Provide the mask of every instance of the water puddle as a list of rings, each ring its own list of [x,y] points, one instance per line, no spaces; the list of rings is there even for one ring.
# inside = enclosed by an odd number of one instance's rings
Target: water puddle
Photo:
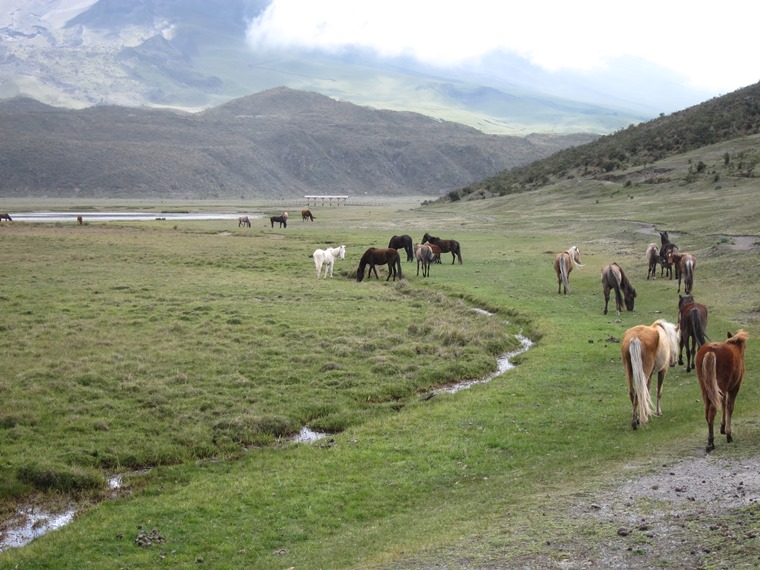
[[[312,443],[319,440],[326,438],[331,435],[327,433],[318,432],[314,431],[307,427],[303,427],[299,433],[291,438],[291,441],[295,443]]]
[[[38,537],[62,527],[74,520],[75,509],[71,508],[61,513],[51,513],[38,509],[21,510],[17,511],[18,523],[12,527],[0,533],[0,552],[9,548],[17,548],[22,547]]]

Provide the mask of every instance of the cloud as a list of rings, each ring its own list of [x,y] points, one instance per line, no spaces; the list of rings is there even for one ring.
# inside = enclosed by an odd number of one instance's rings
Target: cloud
[[[760,76],[752,61],[756,49],[753,31],[746,26],[760,20],[760,3],[747,1],[735,2],[724,6],[674,3],[651,0],[641,0],[635,3],[619,3],[606,0],[533,0],[518,3],[489,0],[469,0],[455,4],[438,0],[274,0],[250,25],[247,38],[254,49],[313,49],[334,52],[351,49],[368,49],[384,57],[412,57],[424,63],[439,66],[462,66],[497,52],[517,54],[545,70],[591,73],[602,71],[626,58],[643,59],[682,76],[695,88],[718,92],[726,92],[757,82]]]

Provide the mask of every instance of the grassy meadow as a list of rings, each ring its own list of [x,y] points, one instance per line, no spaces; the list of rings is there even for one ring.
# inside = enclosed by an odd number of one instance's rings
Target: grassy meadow
[[[710,310],[708,334],[715,341],[742,326],[750,333],[745,381],[736,403],[733,444],[716,435],[715,457],[760,454],[758,247],[746,248],[739,236],[758,235],[760,200],[754,181],[683,184],[672,175],[668,187],[571,180],[536,192],[479,201],[420,206],[420,200],[380,200],[343,207],[315,207],[316,222],[302,222],[293,203],[288,229],[273,229],[257,218],[249,230],[229,221],[0,224],[0,323],[3,363],[0,381],[0,503],[4,521],[29,504],[58,508],[75,499],[79,509],[74,522],[27,545],[0,552],[1,568],[113,568],[184,567],[201,562],[215,568],[396,568],[412,557],[435,557],[438,551],[486,564],[490,557],[526,556],[551,549],[545,538],[571,531],[541,511],[632,469],[704,454],[707,432],[696,376],[680,366],[668,371],[661,416],[634,432],[618,341],[628,327],[676,317],[678,283],[664,279],[646,280],[645,246],[660,239],[653,228],[668,230],[672,241],[697,257],[694,296]],[[392,235],[407,233],[417,242],[425,232],[461,241],[464,265],[452,265],[449,253],[426,280],[416,275],[416,265],[404,262],[401,282],[354,280],[359,257],[368,246],[385,246]],[[639,293],[634,312],[604,315],[599,269],[613,260],[621,264]],[[505,375],[454,394],[432,394],[432,388],[493,372],[496,357],[517,347],[517,332],[536,342]],[[585,266],[570,273],[570,295],[558,295],[552,257],[575,243]],[[310,255],[314,248],[346,244],[347,258],[336,263],[334,279],[317,280]],[[294,444],[289,439],[304,426],[332,435],[313,443]],[[151,547],[135,545],[137,533],[154,529],[160,537]],[[243,203],[223,207],[248,214],[272,210]],[[125,487],[113,491],[105,481],[121,473]],[[686,176],[688,156],[667,165]],[[3,211],[25,205],[3,202]]]

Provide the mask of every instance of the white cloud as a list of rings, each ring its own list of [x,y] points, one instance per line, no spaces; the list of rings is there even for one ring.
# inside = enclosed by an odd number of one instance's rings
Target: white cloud
[[[598,71],[626,56],[638,57],[666,68],[685,77],[692,87],[716,92],[726,92],[760,81],[760,70],[755,62],[756,47],[752,25],[760,19],[760,2],[744,0],[723,5],[647,0],[634,3],[612,2],[608,0],[531,0],[519,2],[500,2],[492,0],[469,0],[457,4],[430,0],[273,0],[261,16],[251,23],[248,40],[258,49],[269,47],[338,50],[353,47],[371,49],[383,56],[412,56],[426,63],[443,66],[460,65],[499,50],[518,54],[548,70]]]

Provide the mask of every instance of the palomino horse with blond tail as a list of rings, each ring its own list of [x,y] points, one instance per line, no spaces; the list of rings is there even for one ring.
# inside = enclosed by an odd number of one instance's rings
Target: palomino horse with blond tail
[[[579,268],[583,266],[581,262],[579,249],[574,245],[568,250],[556,255],[553,264],[558,280],[558,294],[562,292],[563,286],[565,295],[569,292],[569,275],[574,266]]]
[[[744,361],[744,356],[748,335],[744,330],[740,330],[734,335],[728,334],[728,340],[724,342],[710,342],[702,345],[697,353],[696,368],[705,407],[705,417],[708,424],[708,444],[705,451],[709,452],[714,449],[713,423],[719,407],[722,411],[722,418],[720,430],[721,434],[725,434],[729,444],[733,441],[731,424],[732,414],[736,397],[739,391],[745,370]]]
[[[657,320],[651,326],[639,325],[627,330],[623,338],[621,349],[621,355],[625,370],[632,407],[631,427],[636,430],[639,425],[645,425],[653,412],[658,416],[662,415],[661,403],[662,387],[668,368],[677,365],[679,335],[675,325],[664,320]],[[650,390],[651,378],[656,371],[658,375],[656,409],[653,410]]]

